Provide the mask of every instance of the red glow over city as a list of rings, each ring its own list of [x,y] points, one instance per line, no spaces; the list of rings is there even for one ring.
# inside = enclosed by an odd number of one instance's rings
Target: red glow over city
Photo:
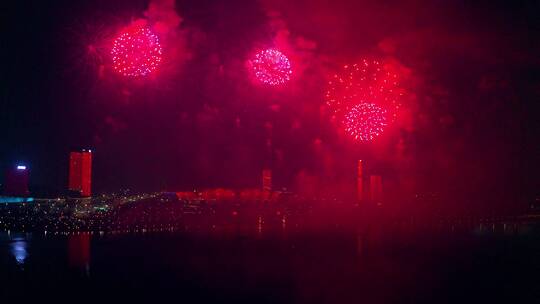
[[[264,84],[272,86],[281,85],[289,81],[292,74],[291,64],[288,58],[284,54],[277,50],[273,49],[267,49],[256,54],[254,58],[250,62],[253,74],[257,81]]]
[[[91,186],[92,164],[92,155],[91,151],[86,151],[84,150],[80,152],[70,152],[69,175],[69,190],[79,193],[82,197],[87,197],[91,196]]]
[[[400,87],[398,74],[392,71],[391,65],[383,65],[380,61],[363,59],[360,63],[352,65],[345,65],[341,73],[333,75],[328,83],[328,87],[326,93],[326,103],[335,114],[342,115],[346,113],[361,101],[372,103],[386,108],[394,121],[401,104],[400,100],[403,95],[403,91]]]
[[[61,1],[5,1],[1,8],[2,22],[0,105],[0,304],[46,303],[69,299],[99,304],[108,299],[121,303],[162,303],[172,299],[189,303],[321,303],[540,303],[540,38],[540,0],[503,1],[217,0],[67,0]]]
[[[387,111],[377,105],[370,103],[360,103],[352,108],[345,116],[343,123],[346,132],[356,140],[367,142],[373,140],[377,137],[382,134],[385,128],[388,124]]]
[[[148,27],[134,26],[126,27],[114,41],[111,53],[114,70],[123,75],[129,77],[137,77],[146,76],[156,71],[162,60],[162,49],[158,37]]]

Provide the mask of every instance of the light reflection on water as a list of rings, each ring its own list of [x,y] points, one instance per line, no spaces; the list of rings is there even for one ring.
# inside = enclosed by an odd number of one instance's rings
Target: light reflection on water
[[[31,233],[24,233],[0,232],[0,254],[3,252],[8,254],[13,260],[17,266],[24,270],[24,266],[28,259],[31,253],[31,244],[37,241],[39,246],[39,242],[49,242],[53,243],[59,241],[66,244],[64,246],[67,250],[67,261],[69,266],[73,268],[83,270],[86,275],[89,276],[90,266],[90,242],[91,238],[90,234],[85,233],[81,234],[75,234],[69,235],[66,239],[58,238],[39,238],[36,240]]]
[[[9,246],[11,254],[12,254],[16,261],[18,265],[23,265],[28,256],[28,250],[27,252],[28,244],[27,240],[23,238],[18,237],[13,239]]]
[[[73,234],[68,237],[68,260],[70,267],[77,268],[83,271],[86,276],[90,276],[90,242],[91,238],[90,234]]]
[[[494,302],[501,294],[487,293],[503,281],[512,294],[521,294],[530,290],[534,283],[529,277],[535,273],[539,248],[537,238],[509,238],[504,233],[498,238],[483,234],[519,230],[510,225],[489,226],[487,231],[479,228],[480,235],[472,227],[444,226],[440,229],[428,229],[424,226],[371,224],[349,229],[328,227],[324,230],[300,229],[302,222],[286,217],[273,218],[258,216],[243,227],[242,223],[217,225],[212,224],[205,233],[199,233],[194,229],[180,234],[158,233],[154,234],[98,235],[83,233],[43,237],[38,234],[13,234],[0,233],[0,262],[16,263],[20,267],[5,267],[0,263],[0,280],[5,278],[7,289],[28,288],[27,278],[31,278],[31,289],[50,288],[42,282],[49,279],[59,283],[69,295],[80,296],[80,290],[92,295],[94,284],[115,285],[109,291],[128,301],[139,296],[138,291],[145,290],[152,298],[157,294],[192,297],[204,302],[215,303],[215,297],[237,304],[239,298],[251,297],[249,303],[258,303],[257,299],[269,299],[273,302],[330,303],[401,303],[404,298],[415,302],[435,302],[457,290],[466,290],[475,283],[478,287],[470,292],[477,303]],[[479,256],[485,257],[486,261],[477,265],[469,262]],[[10,259],[2,259],[2,254]]]

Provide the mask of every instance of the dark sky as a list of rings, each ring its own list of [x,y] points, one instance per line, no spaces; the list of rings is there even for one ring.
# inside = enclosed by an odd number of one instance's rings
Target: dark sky
[[[175,1],[91,1],[3,1],[1,5],[0,166],[1,171],[20,161],[31,167],[31,184],[37,189],[63,189],[67,183],[68,151],[86,146],[94,150],[94,190],[105,191],[128,187],[141,191],[219,186],[245,187],[258,185],[261,167],[272,165],[279,185],[293,187],[299,175],[321,177],[320,183],[333,187],[351,178],[355,158],[369,159],[371,171],[415,191],[438,191],[459,196],[528,198],[540,189],[539,169],[540,33],[540,4],[536,1],[246,1]],[[325,112],[323,94],[327,79],[343,64],[352,63],[368,55],[397,63],[407,76],[403,118],[376,144],[356,145],[339,134]],[[162,25],[160,35],[164,50],[164,64],[154,77],[137,81],[124,79],[111,70],[107,44],[122,27],[142,18]],[[246,75],[245,61],[255,48],[278,47],[288,53],[296,72],[288,88],[272,90],[254,86]]]

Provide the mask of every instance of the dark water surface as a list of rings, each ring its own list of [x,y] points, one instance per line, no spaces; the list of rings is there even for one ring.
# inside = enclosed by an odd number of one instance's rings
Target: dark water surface
[[[324,231],[261,234],[223,233],[175,233],[124,235],[54,235],[14,233],[0,233],[0,293],[4,303],[51,300],[66,302],[128,301],[155,303],[163,302],[208,303],[500,303],[540,303],[540,237],[537,230],[532,229],[526,233],[503,234],[466,232],[458,233],[419,233],[363,231],[348,231],[344,229],[328,229]]]

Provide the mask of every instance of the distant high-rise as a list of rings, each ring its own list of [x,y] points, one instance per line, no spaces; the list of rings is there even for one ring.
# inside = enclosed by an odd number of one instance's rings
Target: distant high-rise
[[[382,181],[382,177],[379,175],[371,175],[370,178],[370,198],[372,202],[377,203],[382,203],[383,196]]]
[[[23,165],[18,165],[8,169],[6,176],[4,191],[4,194],[10,196],[28,196],[29,194],[28,181],[29,183],[29,174],[27,166]]]
[[[70,191],[79,193],[81,196],[86,197],[91,196],[91,182],[92,160],[92,154],[91,150],[84,150],[70,153],[69,176],[69,184],[68,186]]]
[[[262,187],[263,193],[268,194],[271,192],[272,188],[272,171],[269,169],[264,169],[262,172]]]
[[[357,199],[359,202],[364,200],[363,181],[363,162],[362,160],[358,160],[357,173]]]

